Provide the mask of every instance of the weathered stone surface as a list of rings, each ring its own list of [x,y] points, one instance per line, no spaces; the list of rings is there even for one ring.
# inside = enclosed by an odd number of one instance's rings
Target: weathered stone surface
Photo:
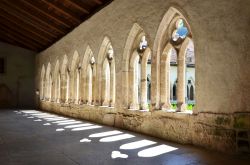
[[[114,126],[115,116],[115,114],[105,114],[103,118],[103,124],[111,126]]]
[[[156,2],[153,0],[116,0],[85,22],[83,23],[62,39],[38,55],[36,59],[36,88],[39,88],[42,66],[47,66],[50,61],[53,71],[57,60],[59,61],[60,69],[66,68],[70,71],[75,51],[79,53],[79,60],[84,62],[86,56],[85,52],[88,46],[91,48],[94,58],[98,59],[99,51],[104,38],[108,36],[112,44],[114,51],[116,83],[116,94],[114,108],[101,107],[101,97],[102,92],[99,88],[101,81],[95,82],[94,98],[95,106],[86,104],[87,100],[83,100],[84,105],[61,104],[44,101],[39,102],[41,109],[109,125],[114,125],[121,128],[143,133],[180,143],[193,144],[216,150],[227,152],[231,152],[235,151],[235,129],[250,129],[249,116],[250,110],[249,63],[249,35],[250,1],[231,1],[225,0],[197,1],[171,0],[173,1],[159,0]],[[191,27],[195,50],[196,70],[196,81],[195,96],[196,102],[194,114],[182,113],[175,113],[163,111],[153,111],[159,109],[159,102],[161,94],[159,84],[160,74],[159,69],[161,64],[152,66],[152,96],[151,107],[153,107],[150,112],[136,111],[128,110],[129,106],[129,98],[133,96],[124,89],[129,88],[128,83],[128,68],[124,65],[129,64],[125,59],[129,58],[122,55],[126,51],[130,51],[125,46],[128,40],[133,40],[127,36],[136,22],[143,30],[147,36],[149,48],[152,50],[152,61],[156,61],[157,57],[155,55],[158,50],[154,49],[154,44],[160,39],[157,33],[159,26],[164,15],[173,4],[183,15],[187,20]],[[137,35],[136,31],[131,31],[132,35]],[[63,61],[66,56],[67,62]],[[101,61],[95,61],[99,64]],[[100,75],[99,71],[96,75]]]

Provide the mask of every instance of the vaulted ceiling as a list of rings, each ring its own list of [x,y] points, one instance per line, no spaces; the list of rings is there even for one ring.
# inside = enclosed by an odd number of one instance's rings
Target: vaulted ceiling
[[[0,41],[32,50],[38,52],[44,50],[69,32],[88,18],[108,4],[112,0],[0,0]]]

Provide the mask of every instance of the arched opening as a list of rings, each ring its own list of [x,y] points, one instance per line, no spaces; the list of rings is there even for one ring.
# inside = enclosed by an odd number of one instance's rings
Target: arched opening
[[[80,72],[81,78],[80,78],[82,83],[80,83],[80,90],[81,92],[79,93],[81,102],[85,104],[92,105],[96,104],[95,92],[95,88],[96,78],[95,79],[96,71],[96,62],[92,52],[89,46],[87,46],[83,59],[81,64],[82,72]]]
[[[189,99],[192,101],[194,101],[194,88],[192,84],[190,87],[190,92]]]
[[[176,82],[173,86],[173,101],[176,101],[177,97],[177,87]]]
[[[151,103],[151,94],[151,84],[150,79],[151,81],[151,51],[148,47],[148,42],[145,34],[142,28],[138,24],[134,24],[131,30],[127,39],[123,55],[124,66],[123,70],[124,72],[123,81],[124,85],[124,90],[125,104],[127,104],[129,109],[137,110],[141,109],[142,110],[149,109],[149,103]]]
[[[193,77],[190,77],[187,82],[187,103],[190,104],[195,104],[194,95],[194,82]]]
[[[115,103],[115,66],[114,51],[111,43],[109,38],[105,36],[101,45],[98,56],[98,63],[97,67],[98,75],[98,79],[99,85],[98,83],[99,95],[99,99],[102,106],[113,107]]]
[[[168,90],[168,94],[166,96],[166,89],[170,89],[170,84],[173,83],[173,79],[175,79],[174,72],[172,72],[173,68],[176,67],[177,81],[176,85],[173,85],[173,101],[176,94],[177,100],[177,111],[186,111],[186,98],[187,92],[186,88],[187,84],[186,85],[186,63],[185,59],[188,45],[192,39],[192,33],[189,25],[183,15],[179,11],[172,7],[171,7],[164,16],[161,22],[156,35],[156,39],[154,43],[154,50],[156,58],[152,61],[155,73],[153,76],[154,81],[152,85],[154,85],[153,91],[154,99],[153,101],[156,109],[170,109],[171,105],[168,100],[170,99],[170,90]],[[170,49],[175,51],[171,51],[177,53],[177,57],[175,67],[172,63],[172,60],[167,60],[161,61],[164,56]],[[164,61],[170,62],[170,69],[165,67]],[[170,81],[167,80],[170,74]],[[171,75],[169,72],[171,70]]]

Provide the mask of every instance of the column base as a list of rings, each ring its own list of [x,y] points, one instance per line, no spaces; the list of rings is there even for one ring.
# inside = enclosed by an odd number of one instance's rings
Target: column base
[[[109,107],[109,101],[103,101],[102,106],[106,106]]]
[[[79,104],[79,100],[75,100],[74,103],[75,104]]]
[[[129,107],[129,109],[138,110],[139,110],[140,106],[139,108],[139,104],[135,103],[131,103]]]
[[[173,107],[171,107],[171,103],[169,101],[168,103],[164,103],[161,107],[162,110],[169,110]]]
[[[141,107],[140,108],[141,110],[145,110],[149,109],[148,106],[148,104],[146,103],[141,103]]]
[[[186,111],[186,104],[184,103],[177,103],[177,108],[176,112],[182,112]]]

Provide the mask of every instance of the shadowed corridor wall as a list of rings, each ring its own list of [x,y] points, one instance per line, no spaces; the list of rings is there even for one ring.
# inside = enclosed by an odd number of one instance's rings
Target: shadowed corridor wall
[[[35,104],[34,103],[35,96],[34,83],[34,68],[35,70],[34,64],[35,56],[36,52],[33,52],[25,49],[0,42],[0,58],[4,58],[5,68],[5,73],[0,74],[0,108],[34,108]]]

